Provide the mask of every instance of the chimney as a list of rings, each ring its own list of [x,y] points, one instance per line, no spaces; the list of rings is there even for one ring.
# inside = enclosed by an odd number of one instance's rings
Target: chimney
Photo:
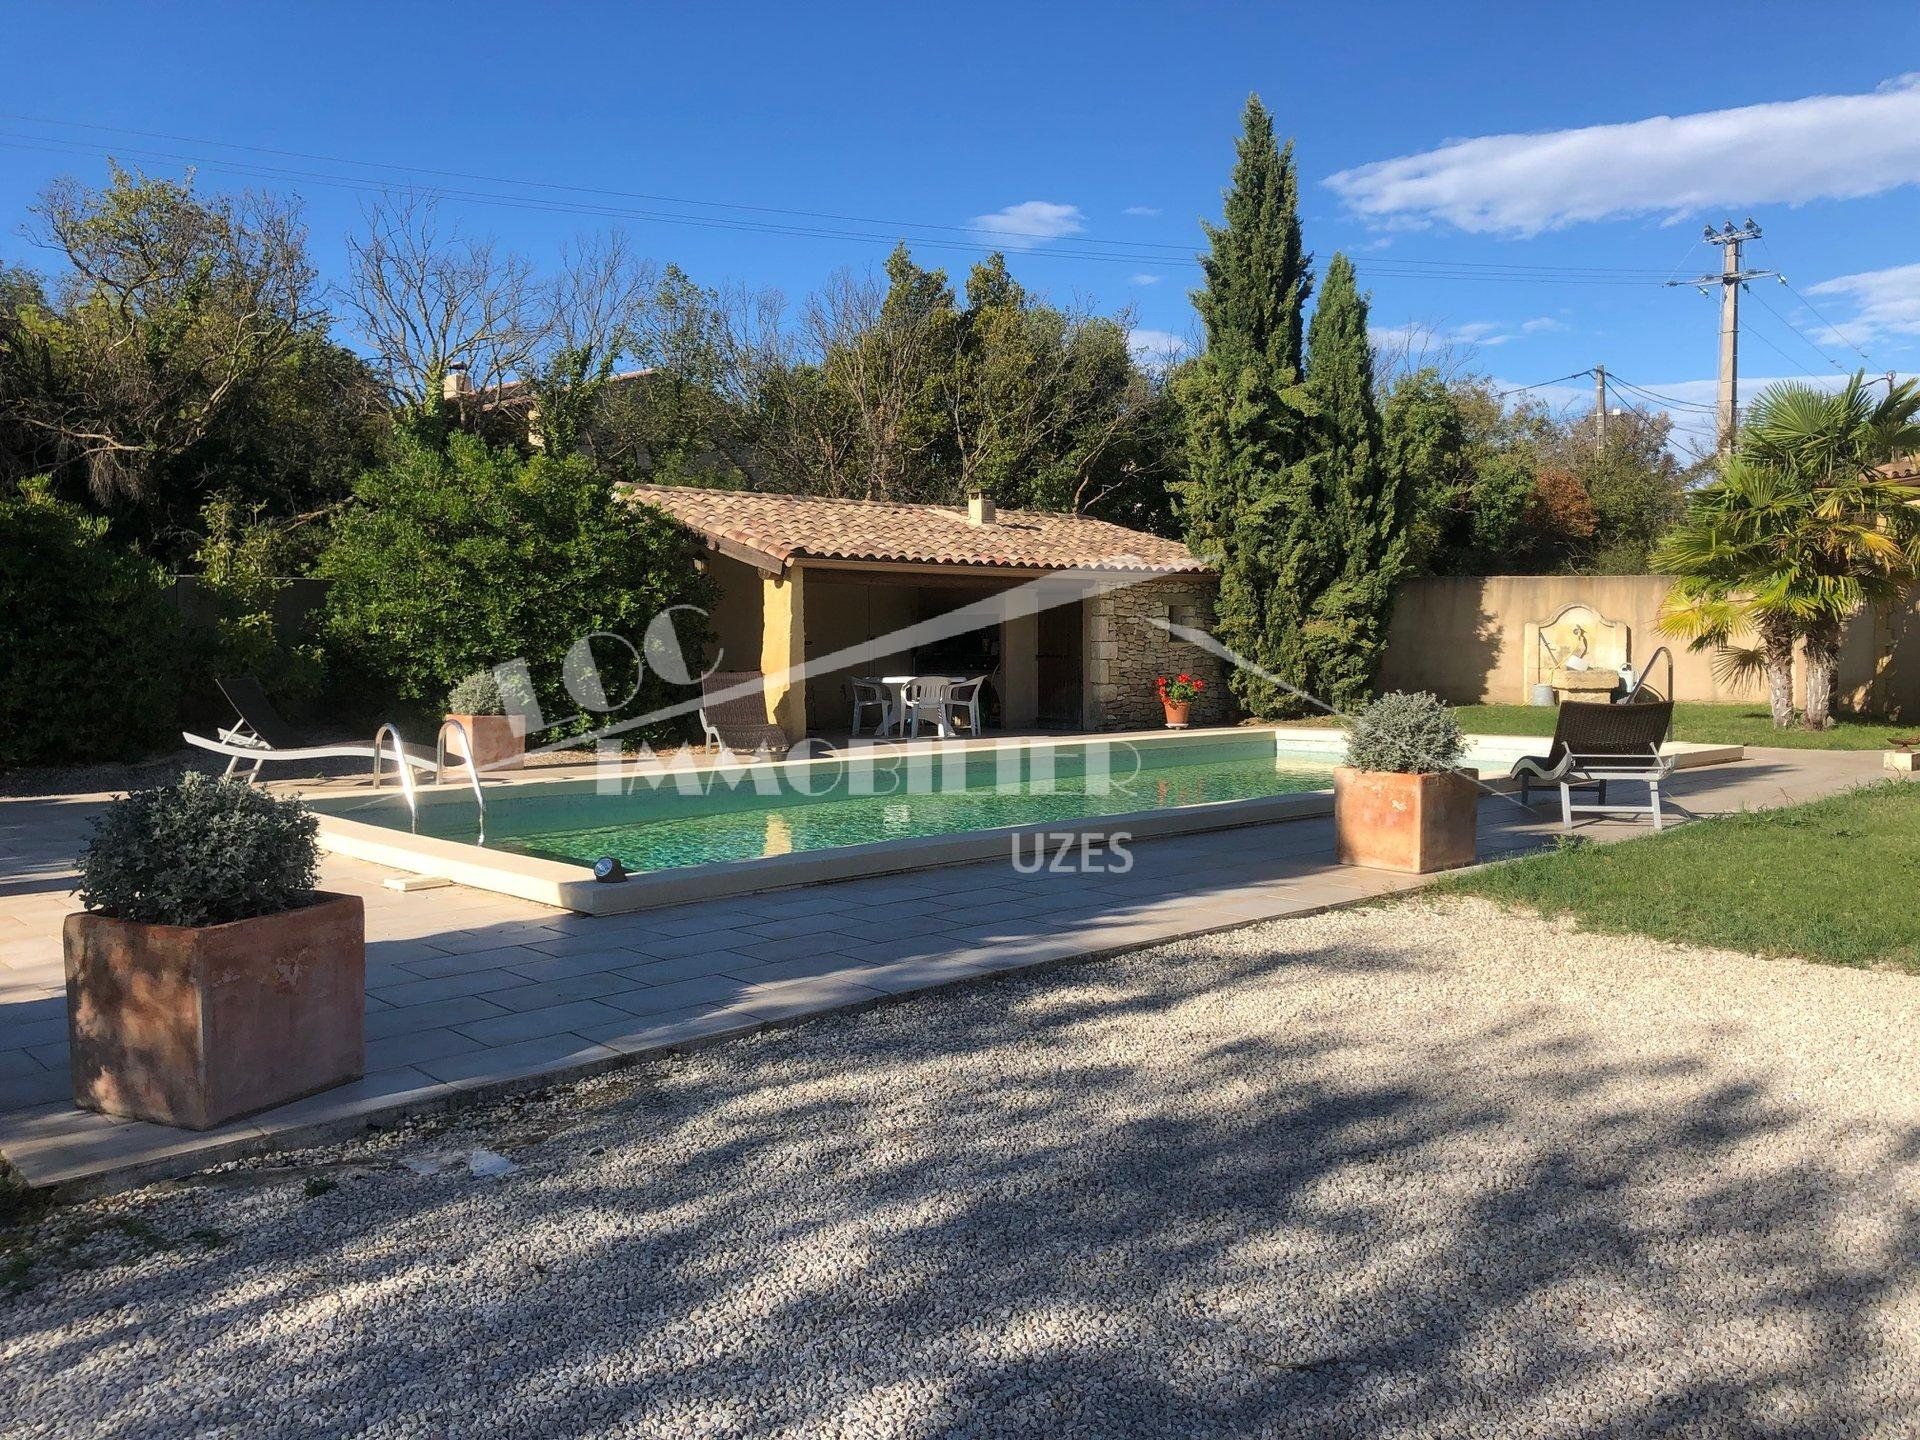
[[[467,363],[455,361],[448,364],[442,383],[442,397],[444,401],[455,402],[470,393],[472,388]]]
[[[968,523],[974,527],[992,526],[996,520],[996,510],[995,503],[990,497],[975,494],[968,498]]]

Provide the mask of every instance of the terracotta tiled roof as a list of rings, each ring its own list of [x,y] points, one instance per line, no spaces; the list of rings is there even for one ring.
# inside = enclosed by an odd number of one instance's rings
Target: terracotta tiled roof
[[[845,560],[1037,569],[1091,569],[1159,572],[1206,572],[1208,568],[1183,544],[1084,516],[1022,510],[1000,510],[992,524],[972,525],[964,508],[683,487],[629,485],[624,494],[657,506],[700,535],[754,552],[776,568],[796,559]]]
[[[472,391],[467,398],[478,402],[482,410],[525,408],[535,401],[530,381],[523,378],[500,382],[485,391]],[[653,367],[644,367],[627,371],[614,373],[606,377],[605,383],[610,386],[622,386],[643,378],[653,373]]]
[[[1901,479],[1920,479],[1920,456],[1908,455],[1879,467],[1879,472],[1892,478]]]

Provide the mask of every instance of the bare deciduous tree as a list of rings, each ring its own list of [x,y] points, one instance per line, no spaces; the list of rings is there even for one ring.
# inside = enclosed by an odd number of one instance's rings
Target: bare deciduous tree
[[[324,325],[297,203],[268,194],[198,197],[191,181],[153,180],[115,166],[109,186],[96,191],[67,178],[53,183],[33,209],[32,238],[61,254],[68,266],[52,309],[31,311],[21,324],[50,381],[16,396],[15,423],[51,438],[57,450],[84,463],[97,498],[145,501],[160,470],[204,440],[257,381]]]
[[[397,403],[419,410],[438,406],[448,376],[463,367],[472,391],[486,393],[527,373],[552,332],[554,317],[551,287],[541,284],[529,259],[441,221],[436,198],[415,191],[384,195],[365,209],[365,233],[348,237],[349,279],[340,294]]]
[[[919,462],[941,437],[925,420],[937,410],[938,396],[926,394],[928,379],[943,365],[942,348],[951,342],[941,320],[951,317],[914,304],[888,304],[889,288],[872,275],[857,276],[845,270],[834,273],[824,288],[808,300],[801,318],[806,341],[818,359],[823,379],[845,404],[811,412],[821,423],[850,425],[860,464],[857,472],[843,461],[842,448],[814,435],[814,448],[823,460],[832,457],[831,492],[869,499],[913,499],[912,478]]]
[[[544,330],[551,347],[588,354],[614,363],[634,350],[643,321],[659,285],[659,273],[653,262],[637,255],[626,231],[609,230],[578,237],[563,248],[560,271],[550,286],[547,299],[550,321]]]
[[[1445,327],[1426,321],[1413,321],[1404,325],[1375,331],[1373,336],[1374,368],[1377,385],[1382,394],[1390,392],[1401,379],[1424,370],[1432,370],[1444,383],[1451,384],[1470,375],[1477,364],[1478,349],[1472,342],[1448,333]]]

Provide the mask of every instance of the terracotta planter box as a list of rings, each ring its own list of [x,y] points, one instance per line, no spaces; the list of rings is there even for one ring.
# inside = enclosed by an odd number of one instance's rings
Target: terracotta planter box
[[[1472,864],[1476,856],[1477,786],[1465,776],[1454,772],[1410,774],[1366,771],[1341,766],[1335,770],[1336,857],[1340,863],[1411,873],[1425,873]]]
[[[74,1102],[86,1109],[200,1130],[359,1078],[364,1070],[364,907],[360,897],[318,892],[315,904],[298,910],[207,927],[181,927],[130,922],[88,912],[67,916],[64,932]]]
[[[454,714],[444,718],[462,723],[466,729],[476,753],[472,758],[484,776],[488,772],[521,768],[525,750],[525,717],[521,715],[474,715]],[[462,741],[450,731],[445,737],[447,762],[441,769],[439,779],[465,778],[466,764],[459,758]]]

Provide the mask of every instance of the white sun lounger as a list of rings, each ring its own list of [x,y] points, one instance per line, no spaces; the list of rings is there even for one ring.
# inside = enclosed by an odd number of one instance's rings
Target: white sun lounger
[[[265,764],[344,758],[374,760],[376,771],[381,758],[397,758],[417,770],[435,770],[436,756],[401,744],[338,742],[315,745],[303,744],[274,708],[256,679],[217,679],[216,683],[240,717],[238,724],[220,728],[214,740],[183,731],[183,738],[192,745],[230,758],[225,773],[231,775],[245,765],[247,778],[256,779]]]

